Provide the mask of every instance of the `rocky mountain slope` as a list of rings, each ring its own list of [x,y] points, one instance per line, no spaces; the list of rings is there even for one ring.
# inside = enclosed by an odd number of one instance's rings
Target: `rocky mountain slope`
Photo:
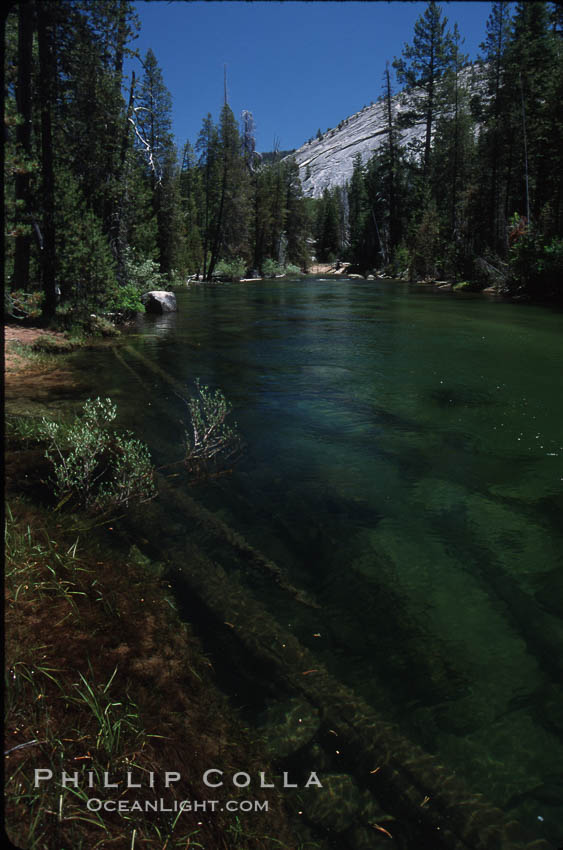
[[[359,153],[364,164],[385,140],[386,126],[386,107],[383,99],[342,120],[338,128],[327,131],[322,137],[308,142],[292,154],[299,166],[300,176],[304,194],[309,197],[321,197],[324,189],[343,185],[351,178],[353,167],[353,157]],[[461,83],[468,86],[470,94],[483,90],[483,66],[469,66],[461,72]],[[405,111],[412,108],[413,103],[420,95],[420,91],[415,90],[408,94],[401,92],[393,97],[393,116],[395,121]],[[414,140],[423,140],[426,125],[422,122],[400,132],[403,146]]]

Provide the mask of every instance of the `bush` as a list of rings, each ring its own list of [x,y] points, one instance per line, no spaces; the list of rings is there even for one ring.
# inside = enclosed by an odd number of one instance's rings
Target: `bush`
[[[277,275],[284,273],[284,267],[274,259],[269,258],[263,261],[261,270],[264,277],[269,278],[273,278]]]
[[[70,501],[80,507],[95,511],[103,511],[155,496],[154,472],[147,447],[129,432],[120,435],[107,427],[116,419],[117,408],[110,399],[97,399],[85,402],[82,413],[70,426],[43,419],[40,428],[40,436],[49,443],[44,456],[54,465],[54,489],[60,505]]]
[[[469,281],[465,280],[457,282],[453,287],[453,290],[457,292],[479,292],[484,288],[479,282],[475,281]]]
[[[132,283],[128,283],[115,289],[109,296],[106,303],[106,308],[111,312],[123,313],[127,315],[137,312],[144,312],[144,307],[140,299],[141,293],[136,285]]]
[[[167,289],[167,279],[159,270],[158,263],[149,258],[145,259],[139,259],[133,249],[128,247],[125,252],[125,270],[127,285],[121,288],[126,290],[127,286],[131,287],[131,292],[134,291],[140,295],[148,291],[163,289]]]
[[[393,252],[391,261],[385,271],[388,274],[392,277],[398,278],[406,272],[408,271],[410,262],[409,251],[405,243],[401,242],[395,248]]]
[[[125,251],[124,263],[125,267],[125,282],[121,285],[115,285],[108,294],[105,306],[106,310],[126,316],[130,316],[137,312],[144,312],[144,307],[140,299],[142,294],[150,290],[168,289],[169,283],[165,276],[161,274],[157,263],[149,258],[140,260],[132,248],[128,247]]]
[[[563,298],[563,241],[562,237],[556,237],[546,242],[540,233],[528,230],[515,241],[510,248],[509,261],[508,289],[511,293],[533,298],[546,299]]]
[[[242,258],[238,257],[229,261],[222,259],[216,264],[213,274],[214,279],[215,278],[232,280],[239,279],[244,276],[246,269],[246,263]]]
[[[185,463],[189,470],[198,474],[209,473],[211,464],[215,470],[224,465],[239,453],[241,446],[241,441],[236,429],[236,422],[232,429],[225,421],[233,408],[219,389],[211,390],[197,379],[195,383],[195,395],[189,399],[181,398],[188,408],[189,414],[188,428],[185,432]]]
[[[113,322],[103,316],[92,314],[87,317],[81,327],[82,332],[88,336],[105,337],[114,337],[120,335],[120,331]]]

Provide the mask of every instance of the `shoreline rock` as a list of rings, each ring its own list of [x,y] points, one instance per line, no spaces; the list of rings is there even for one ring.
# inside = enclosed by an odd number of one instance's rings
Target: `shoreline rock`
[[[145,312],[159,315],[164,313],[177,311],[177,304],[174,292],[159,290],[153,290],[142,295],[140,300],[145,305]]]

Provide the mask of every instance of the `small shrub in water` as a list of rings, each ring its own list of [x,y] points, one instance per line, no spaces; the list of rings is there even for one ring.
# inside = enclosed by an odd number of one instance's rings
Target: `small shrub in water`
[[[109,398],[104,400],[97,398],[85,402],[82,413],[70,426],[43,419],[41,431],[48,444],[45,456],[53,463],[55,492],[61,504],[71,500],[80,507],[95,511],[104,511],[136,501],[152,498],[156,494],[153,469],[148,448],[128,431],[121,435],[107,428],[116,419],[117,407]]]
[[[182,398],[189,410],[189,423],[185,435],[185,463],[192,472],[207,472],[211,463],[216,468],[223,465],[237,455],[241,447],[241,441],[236,429],[236,422],[232,428],[225,421],[233,408],[219,389],[211,390],[197,379],[195,383],[196,394],[189,399]]]

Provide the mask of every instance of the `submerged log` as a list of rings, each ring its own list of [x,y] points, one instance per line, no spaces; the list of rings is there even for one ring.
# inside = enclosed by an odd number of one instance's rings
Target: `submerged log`
[[[231,546],[250,564],[270,575],[276,584],[299,602],[309,607],[316,608],[320,607],[315,601],[309,598],[305,592],[289,583],[281,568],[248,543],[245,538],[191,497],[185,492],[174,491],[162,475],[157,475],[159,493],[174,499],[191,519],[200,524],[208,531]]]
[[[460,779],[378,714],[371,706],[329,672],[313,653],[283,627],[240,583],[240,577],[228,575],[223,568],[190,545],[189,551],[171,547],[163,552],[171,568],[171,576],[177,587],[224,635],[224,641],[249,669],[266,670],[273,681],[289,696],[297,696],[317,711],[321,720],[320,736],[336,735],[340,761],[371,794],[378,804],[404,825],[410,845],[447,850],[550,850],[550,845],[543,840],[529,841],[521,824],[506,820],[501,810],[487,802],[481,794],[470,791]],[[177,490],[161,477],[159,484],[164,500],[178,508],[192,520],[231,546],[247,562],[271,577],[278,586],[306,605],[312,603],[300,590],[289,584],[278,566],[249,544],[243,537],[185,493]],[[515,600],[514,587],[496,579],[493,590],[502,598],[509,596],[512,607]],[[176,380],[151,363],[151,368],[174,387]]]
[[[400,822],[411,823],[413,846],[430,846],[452,850],[551,850],[544,840],[528,841],[523,827],[514,821],[506,822],[501,810],[489,804],[482,795],[469,790],[461,780],[420,747],[403,736],[394,725],[384,720],[352,690],[338,681],[296,637],[282,628],[260,603],[219,565],[211,562],[201,553],[194,557],[193,549],[187,554],[179,550],[167,552],[167,556],[173,565],[171,577],[179,590],[198,600],[198,607],[203,606],[213,621],[215,629],[221,627],[247,656],[249,665],[269,670],[272,678],[283,685],[289,694],[298,695],[319,712],[323,733],[335,735],[341,761],[370,792],[380,805]]]

